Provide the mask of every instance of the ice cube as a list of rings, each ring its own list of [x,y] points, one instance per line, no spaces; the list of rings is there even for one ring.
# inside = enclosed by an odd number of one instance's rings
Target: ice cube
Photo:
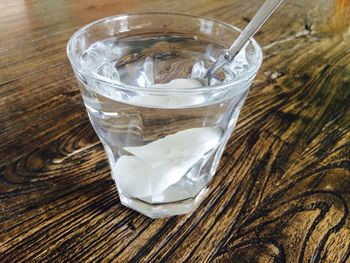
[[[189,180],[184,180],[180,181],[175,184],[174,184],[169,187],[164,191],[157,195],[150,196],[144,197],[142,199],[143,201],[151,203],[153,202],[158,203],[170,202],[174,202],[185,199],[190,198],[198,194],[205,186],[204,180],[203,182],[199,182],[195,184],[191,184]]]
[[[143,55],[135,52],[133,55],[129,55],[128,58],[120,61],[117,61],[114,65],[116,69],[119,73],[120,79],[121,82],[130,85],[136,85],[142,87],[149,87],[154,85],[154,62],[152,58],[148,56],[145,60],[139,59]]]
[[[110,79],[119,81],[120,79],[119,73],[118,72],[114,65],[114,63],[105,63],[100,69],[98,73],[101,75]]]
[[[191,88],[202,87],[202,85],[200,81],[195,79],[183,79],[179,78],[181,79],[174,79],[167,83],[161,84],[156,84],[155,87],[165,89],[184,89]]]
[[[205,75],[207,70],[206,70],[204,62],[201,60],[199,60],[193,65],[191,73],[191,78],[193,79],[200,78],[198,79],[204,78]]]
[[[154,85],[154,62],[152,58],[151,57],[147,57],[143,65],[143,71],[140,73],[143,75],[145,82],[144,80],[144,85],[145,87],[149,87],[153,85]]]
[[[198,105],[205,102],[206,100],[205,96],[201,94],[195,95],[190,95],[190,96],[179,93],[175,95],[162,95],[164,96],[159,95],[139,96],[134,96],[129,99],[130,103],[141,106],[171,108],[183,106],[183,107],[187,106],[191,106]],[[158,84],[154,85],[154,87],[166,90],[167,89],[178,89],[178,90],[190,88],[203,87],[200,81],[193,79],[174,79],[168,83],[162,84]]]
[[[248,61],[247,61],[245,49],[243,48],[232,61],[227,64],[224,68],[226,68],[228,72],[237,76],[245,72],[248,72],[250,68]]]
[[[123,191],[134,197],[140,198],[160,194],[170,186],[177,182],[207,153],[215,148],[219,143],[222,133],[219,128],[206,127],[202,128],[195,128],[182,131],[176,133],[155,141],[144,146],[136,147],[125,147],[124,149],[135,156],[122,156],[117,162],[113,169],[117,182],[119,188]]]
[[[157,166],[158,161],[163,161],[163,159],[174,159],[186,156],[190,157],[193,156],[201,156],[216,146],[221,136],[221,131],[219,128],[206,127],[202,128],[195,128],[184,130],[157,140],[144,146],[136,147],[129,147],[123,148],[128,152],[151,164],[151,166]]]
[[[104,95],[114,99],[118,100],[122,99],[122,92],[111,84],[110,84],[103,82],[96,82],[92,81],[89,85]],[[114,65],[114,63],[110,62],[111,63],[106,63],[102,65],[98,71],[98,74],[105,77],[113,80],[120,81],[120,77],[118,72]]]
[[[91,70],[93,71],[97,71],[99,67],[112,58],[112,53],[111,48],[110,46],[105,44],[103,41],[100,41],[95,43],[81,55],[80,60],[82,64],[82,65],[87,67]]]
[[[114,167],[114,172],[116,175],[116,179],[118,186],[122,192],[129,194],[133,197],[140,198],[157,195],[181,179],[181,178],[190,167],[190,160],[184,158],[176,160],[166,160],[162,163],[158,163],[159,165],[153,169],[145,162],[137,157],[131,156],[121,156]]]
[[[147,196],[152,194],[152,184],[153,180],[151,168],[145,163],[141,160],[135,157],[129,156],[121,156],[116,163],[112,169],[113,169],[114,176],[117,183],[118,188],[122,191],[134,197],[138,197]]]

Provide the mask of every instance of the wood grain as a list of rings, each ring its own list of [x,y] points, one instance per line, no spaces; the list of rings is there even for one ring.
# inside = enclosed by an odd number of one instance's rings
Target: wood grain
[[[223,262],[350,262],[350,30],[350,0],[287,0],[256,37],[264,49],[264,63],[244,105],[237,127],[228,144],[215,179],[205,200],[194,213],[184,216],[153,220],[121,206],[102,147],[91,126],[84,109],[79,91],[65,53],[65,46],[70,35],[81,26],[96,19],[120,13],[139,11],[169,11],[203,15],[244,27],[263,0],[140,1],[89,0],[85,1],[28,1],[2,0],[0,4],[0,245],[0,262]]]

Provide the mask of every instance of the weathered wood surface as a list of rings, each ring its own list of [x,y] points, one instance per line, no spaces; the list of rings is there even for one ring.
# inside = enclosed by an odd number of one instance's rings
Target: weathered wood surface
[[[125,12],[153,10],[179,12],[209,16],[243,27],[263,0],[135,1],[90,0],[82,1],[35,1],[1,0],[0,9],[0,262],[27,262],[44,261],[53,262],[104,261],[182,262],[350,262],[350,30],[350,0],[288,0],[256,37],[264,48],[265,59],[261,70],[244,106],[238,125],[228,145],[216,177],[203,204],[191,215],[152,220],[120,205],[102,148],[89,122],[65,52],[65,45],[70,35],[82,25],[99,18]]]

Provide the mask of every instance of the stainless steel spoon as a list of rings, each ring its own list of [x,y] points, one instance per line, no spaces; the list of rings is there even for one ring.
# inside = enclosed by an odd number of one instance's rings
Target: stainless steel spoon
[[[264,3],[247,26],[241,33],[229,49],[229,50],[220,56],[212,65],[208,70],[204,78],[200,80],[202,83],[208,85],[213,77],[214,77],[216,72],[226,64],[234,59],[239,52],[249,40],[260,28],[267,20],[284,0],[266,0]]]

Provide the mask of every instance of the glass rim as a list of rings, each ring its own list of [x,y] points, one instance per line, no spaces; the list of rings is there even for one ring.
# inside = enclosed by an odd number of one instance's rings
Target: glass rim
[[[94,80],[109,85],[117,87],[119,89],[131,91],[154,92],[169,93],[167,92],[203,93],[223,90],[250,81],[254,78],[262,63],[263,56],[261,47],[254,38],[249,38],[256,51],[257,57],[257,62],[251,71],[242,78],[235,79],[230,81],[215,85],[182,89],[180,88],[168,88],[165,90],[164,88],[152,86],[153,87],[143,87],[135,85],[128,85],[116,80],[111,79],[98,74],[88,68],[83,67],[79,61],[79,58],[74,51],[77,39],[83,33],[97,24],[110,19],[121,20],[127,17],[132,16],[155,15],[161,15],[178,16],[182,17],[202,19],[220,24],[233,31],[239,32],[243,31],[237,27],[216,19],[209,18],[202,16],[192,15],[180,13],[166,12],[133,12],[131,13],[125,13],[107,17],[94,21],[80,28],[71,36],[67,44],[67,56],[74,69],[82,76],[88,76]]]

